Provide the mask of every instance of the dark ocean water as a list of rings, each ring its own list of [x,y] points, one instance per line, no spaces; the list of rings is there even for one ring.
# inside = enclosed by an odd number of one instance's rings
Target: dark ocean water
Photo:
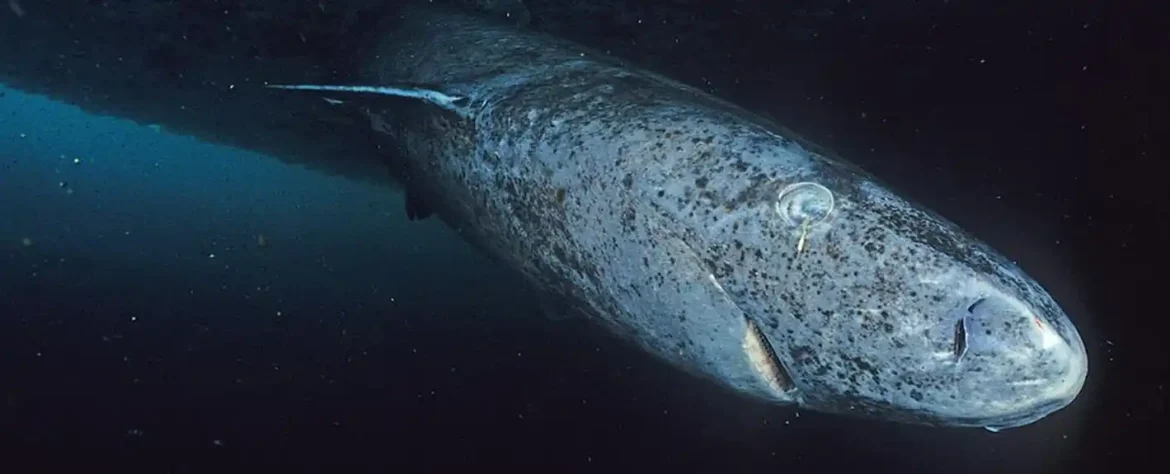
[[[872,47],[838,45],[841,56],[828,61],[826,45],[752,62],[736,56],[741,73],[712,74],[712,90],[748,102],[768,96],[776,105],[771,115],[819,139],[990,243],[1045,285],[1078,325],[1090,353],[1090,377],[1076,403],[1034,425],[1001,433],[907,426],[822,415],[749,401],[669,368],[579,319],[547,319],[516,276],[491,263],[436,220],[407,222],[401,195],[391,187],[328,176],[247,151],[213,145],[7,88],[0,89],[0,397],[0,472],[72,472],[80,469],[155,472],[329,471],[438,472],[471,469],[589,471],[842,472],[1106,472],[1156,457],[1166,435],[1167,366],[1164,275],[1170,196],[1166,182],[1151,166],[1167,147],[1152,89],[1165,68],[1151,60],[1165,43],[1135,42],[1129,20],[1064,12],[1047,22],[1024,15],[999,26],[1003,41],[978,40],[975,25],[954,25],[933,45],[947,54],[907,53],[915,38],[874,38]],[[779,57],[802,67],[785,75]]]

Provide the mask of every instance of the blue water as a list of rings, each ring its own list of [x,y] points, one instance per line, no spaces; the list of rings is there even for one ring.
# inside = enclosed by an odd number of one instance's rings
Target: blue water
[[[965,473],[1112,472],[1163,459],[1170,378],[1164,298],[1170,201],[1163,169],[1169,124],[1161,106],[1170,74],[1155,8],[1132,2],[1034,2],[1001,9],[987,2],[656,2],[609,0],[592,3],[526,0],[541,28],[621,56],[765,114],[846,157],[990,244],[1046,287],[1079,328],[1091,360],[1086,388],[1071,406],[1033,425],[1000,433],[907,426],[816,414],[749,401],[669,368],[578,318],[547,318],[518,279],[477,253],[435,219],[407,222],[400,193],[388,186],[350,181],[286,164],[333,154],[356,162],[324,168],[363,173],[364,135],[353,132],[348,149],[314,137],[351,130],[326,117],[299,116],[279,107],[251,107],[255,114],[213,114],[263,97],[223,94],[222,85],[301,77],[301,70],[332,70],[342,82],[369,23],[344,12],[387,2],[172,2],[19,0],[24,16],[0,5],[0,76],[21,88],[84,104],[87,110],[143,117],[218,135],[219,141],[279,153],[283,159],[217,146],[0,87],[0,472],[466,472],[472,469],[551,472],[926,472]],[[272,143],[298,139],[299,159]],[[256,119],[264,136],[244,133]]]
[[[512,276],[489,264],[437,221],[406,222],[401,195],[388,187],[356,183],[285,165],[267,157],[208,144],[114,118],[89,116],[72,107],[8,89],[0,91],[0,274],[0,353],[3,357],[0,388],[6,398],[5,449],[22,445],[114,448],[139,443],[186,448],[239,444],[236,424],[267,423],[265,415],[249,416],[258,406],[281,406],[270,415],[297,425],[298,404],[345,395],[353,400],[336,401],[325,429],[345,419],[345,404],[391,390],[408,400],[435,398],[450,387],[454,370],[444,340],[466,350],[492,335],[482,329],[485,312],[492,312],[492,332],[532,324],[532,314],[519,296],[525,294]],[[390,413],[409,409],[387,400]],[[497,313],[506,303],[514,314]]]

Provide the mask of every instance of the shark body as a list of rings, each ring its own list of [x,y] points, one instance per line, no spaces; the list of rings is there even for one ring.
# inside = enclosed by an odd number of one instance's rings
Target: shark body
[[[1062,309],[1038,283],[995,251],[936,214],[895,194],[873,177],[849,163],[814,152],[770,122],[698,90],[574,44],[492,20],[426,6],[405,7],[386,22],[361,74],[343,83],[274,84],[269,87],[320,95],[331,105],[362,112],[407,191],[408,213],[412,219],[436,215],[478,247],[522,273],[541,291],[677,367],[749,396],[819,411],[922,424],[1001,429],[1029,424],[1071,403],[1084,385],[1088,365],[1081,337]]]

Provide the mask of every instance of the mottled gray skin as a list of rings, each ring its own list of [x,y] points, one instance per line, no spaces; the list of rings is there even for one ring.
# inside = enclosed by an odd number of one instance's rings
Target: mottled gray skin
[[[409,9],[391,23],[366,76],[353,81],[367,85],[426,84],[470,100],[454,113],[421,101],[370,96],[338,97],[366,104],[374,127],[398,147],[414,188],[442,219],[474,243],[526,275],[543,290],[560,296],[618,333],[677,366],[748,395],[815,410],[923,424],[1004,428],[1030,423],[1069,404],[1081,390],[1088,369],[1084,348],[1076,329],[1046,291],[1014,265],[949,222],[894,194],[857,167],[809,151],[771,124],[704,93],[559,40],[519,30],[515,26],[434,9]],[[831,215],[806,229],[781,217],[776,207],[779,190],[796,182],[817,182],[836,197]],[[751,359],[751,325],[775,350],[766,360]]]

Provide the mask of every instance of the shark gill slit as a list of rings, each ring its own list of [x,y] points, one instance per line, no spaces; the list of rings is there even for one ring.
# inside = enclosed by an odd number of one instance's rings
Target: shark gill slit
[[[774,349],[755,321],[745,314],[744,318],[747,330],[746,331],[744,344],[745,350],[754,367],[773,388],[780,392],[787,393],[792,392],[796,387],[791,377],[776,354]]]
[[[713,273],[708,274],[708,278],[718,292],[734,307],[744,320],[745,328],[742,347],[750,365],[769,386],[783,398],[790,399],[792,394],[797,388],[791,377],[758,324],[745,312],[739,306],[726,292]],[[693,251],[691,246],[680,240],[685,246]]]

